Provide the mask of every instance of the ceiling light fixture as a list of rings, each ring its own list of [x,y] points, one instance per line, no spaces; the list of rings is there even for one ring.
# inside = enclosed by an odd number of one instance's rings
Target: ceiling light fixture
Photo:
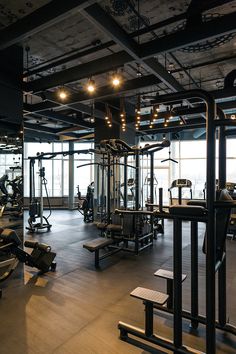
[[[96,88],[95,83],[95,81],[91,79],[90,78],[87,84],[87,90],[89,93],[93,93],[94,92]]]
[[[113,87],[119,87],[121,83],[121,77],[120,75],[116,73],[116,75],[115,73],[112,77],[112,83]]]
[[[63,88],[60,88],[58,92],[58,97],[62,100],[63,100],[67,99],[68,95],[67,91]]]

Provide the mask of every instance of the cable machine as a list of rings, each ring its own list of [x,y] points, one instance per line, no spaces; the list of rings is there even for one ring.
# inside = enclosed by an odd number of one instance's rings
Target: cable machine
[[[72,150],[60,152],[44,153],[39,153],[35,156],[27,158],[30,160],[30,196],[29,215],[28,222],[29,226],[26,228],[33,233],[37,231],[45,229],[49,232],[52,226],[49,221],[51,214],[51,206],[47,188],[47,181],[45,175],[45,167],[43,167],[43,160],[49,160],[59,155],[66,156],[76,154],[90,154],[94,151],[92,150]],[[35,162],[38,161],[39,187],[39,195],[40,196],[36,197],[35,176]],[[44,215],[44,199],[43,192],[45,189],[46,197],[48,202],[49,210],[49,215],[47,216]],[[37,218],[39,220],[37,223]]]

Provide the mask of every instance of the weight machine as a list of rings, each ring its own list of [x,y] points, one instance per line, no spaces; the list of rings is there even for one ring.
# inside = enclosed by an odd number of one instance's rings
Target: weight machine
[[[179,205],[170,207],[170,213],[157,212],[158,216],[173,219],[173,272],[164,276],[171,284],[173,291],[165,294],[150,289],[136,288],[130,295],[142,300],[145,305],[145,329],[138,328],[123,322],[119,322],[120,338],[127,341],[129,333],[149,343],[154,344],[176,353],[196,353],[196,348],[187,346],[183,343],[182,322],[185,317],[191,321],[192,328],[196,328],[200,323],[206,327],[206,354],[216,354],[216,329],[236,335],[236,328],[227,322],[226,269],[226,250],[225,243],[230,210],[235,204],[226,189],[226,137],[230,130],[226,130],[225,127],[235,125],[234,121],[225,118],[223,112],[218,110],[218,118],[216,114],[216,105],[213,97],[207,92],[199,89],[165,95],[157,97],[157,104],[167,104],[181,100],[196,98],[201,99],[206,105],[206,126],[207,156],[206,207],[197,205]],[[185,220],[191,221],[191,313],[186,313],[182,307],[182,283],[183,279],[182,268],[182,223]],[[198,222],[206,222],[204,249],[206,256],[205,279],[206,289],[205,293],[206,307],[205,316],[200,316],[198,310]],[[153,308],[157,305],[159,312],[165,311],[165,302],[173,316],[173,335],[171,339],[153,333]],[[216,192],[215,174],[216,156],[215,152],[217,127],[219,131],[219,190]],[[216,318],[216,293],[218,298],[218,322]],[[172,294],[173,304],[170,309],[168,302]],[[218,279],[218,289],[216,285],[216,275]]]
[[[39,243],[35,241],[25,241],[24,246],[33,250],[31,254],[24,251],[21,247],[21,241],[15,231],[10,229],[0,229],[0,282],[2,282],[8,278],[13,272],[16,268],[20,261],[28,266],[38,268],[42,273],[48,272],[49,270],[54,271],[56,270],[56,264],[54,260],[56,256],[56,253],[52,252],[51,248],[48,244]],[[0,288],[0,299],[2,296],[2,291]]]
[[[154,194],[154,185],[155,181],[154,174],[154,153],[170,145],[169,141],[167,140],[140,148],[141,147],[131,147],[120,139],[105,140],[100,143],[101,147],[100,153],[103,154],[103,160],[107,161],[106,165],[107,171],[107,181],[106,185],[107,191],[107,216],[105,222],[97,224],[98,226],[107,237],[93,240],[84,244],[83,247],[87,249],[91,252],[95,252],[95,266],[99,266],[99,260],[107,257],[121,250],[131,252],[138,254],[143,250],[153,245],[154,232],[153,227],[153,218],[144,213],[136,215],[135,211],[140,210],[141,206],[140,179],[140,157],[143,155],[150,155],[150,199],[153,204]],[[120,204],[114,202],[114,183],[115,179],[114,172],[114,166],[120,166],[122,165],[124,169],[124,191],[123,206],[117,214],[115,207]],[[135,198],[135,204],[134,209],[128,210],[127,216],[122,212],[128,209],[127,200],[127,191],[128,185],[127,170],[128,166],[127,161],[130,156],[134,157],[135,166],[133,166],[135,173],[135,188],[134,192]],[[98,250],[108,248],[108,252],[105,252],[100,258]],[[122,156],[124,163],[120,163],[119,160]]]

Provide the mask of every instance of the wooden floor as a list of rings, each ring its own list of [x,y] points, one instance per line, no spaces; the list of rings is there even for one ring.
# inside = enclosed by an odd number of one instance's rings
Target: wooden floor
[[[166,232],[164,237],[160,237],[155,242],[153,249],[147,250],[138,256],[123,253],[119,253],[101,262],[101,270],[97,271],[93,267],[94,255],[82,248],[84,241],[97,237],[98,233],[95,227],[90,224],[84,224],[77,211],[54,211],[51,220],[53,226],[51,232],[33,236],[41,241],[49,243],[57,253],[57,272],[38,277],[36,271],[27,267],[20,267],[8,281],[1,284],[3,291],[3,297],[0,301],[0,354],[112,354],[135,353],[162,353],[167,351],[150,350],[143,344],[138,347],[120,340],[117,325],[119,320],[138,326],[143,327],[144,312],[142,302],[128,295],[135,287],[140,286],[165,291],[165,282],[152,275],[159,267],[172,268],[172,227],[171,222],[166,222]],[[236,325],[236,242],[227,240],[228,258],[228,311],[231,323]],[[197,349],[204,351],[204,344],[205,331],[201,326],[195,336],[189,335],[189,323],[185,322],[183,326],[185,344],[193,346]],[[236,338],[218,332],[218,353],[236,353]],[[166,315],[161,317],[155,316],[155,331],[161,335],[171,337],[172,331],[172,318]],[[190,256],[189,247],[188,222],[184,227],[183,253],[184,257],[183,272],[189,273]],[[199,247],[200,260],[199,269],[199,281],[201,285],[201,312],[204,313],[204,295],[205,271],[204,258]],[[190,303],[189,276],[183,284],[184,308],[188,309]],[[200,244],[202,244],[204,229],[203,224],[200,229]],[[26,238],[31,237],[26,234]]]

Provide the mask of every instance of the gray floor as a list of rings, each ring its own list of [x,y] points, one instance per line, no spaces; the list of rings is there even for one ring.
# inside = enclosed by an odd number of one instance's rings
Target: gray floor
[[[53,226],[51,232],[33,236],[41,241],[49,243],[57,253],[57,272],[38,277],[36,271],[27,267],[20,267],[9,280],[1,285],[4,291],[3,297],[0,301],[0,316],[1,320],[0,333],[0,354],[78,354],[158,353],[162,351],[152,351],[143,345],[137,347],[120,340],[117,325],[119,320],[138,326],[143,327],[144,312],[142,302],[132,298],[128,295],[135,287],[140,286],[165,291],[165,282],[153,276],[154,271],[161,267],[172,269],[172,227],[171,222],[166,222],[166,232],[164,237],[158,237],[153,248],[137,256],[124,253],[119,253],[111,258],[104,260],[101,264],[101,270],[97,271],[93,268],[94,255],[82,248],[84,241],[98,236],[96,228],[90,224],[84,224],[77,211],[54,211],[51,220]],[[228,258],[228,311],[231,323],[236,324],[236,304],[234,300],[236,293],[236,279],[235,270],[236,242],[227,240]],[[202,326],[194,336],[190,335],[187,321],[183,326],[185,344],[194,346],[199,350],[204,350],[204,340],[205,332]],[[236,340],[232,336],[218,333],[218,353],[236,353]],[[155,316],[155,329],[158,334],[171,337],[172,331],[172,318],[166,315],[161,317]],[[189,226],[187,222],[184,226],[183,259],[183,272],[190,273],[189,237],[188,232]],[[200,298],[201,312],[204,313],[204,295],[205,271],[204,258],[199,247],[199,282],[201,286]],[[183,285],[184,308],[188,309],[190,304],[189,281],[189,276]],[[202,243],[204,228],[201,224],[200,231],[200,243]]]

